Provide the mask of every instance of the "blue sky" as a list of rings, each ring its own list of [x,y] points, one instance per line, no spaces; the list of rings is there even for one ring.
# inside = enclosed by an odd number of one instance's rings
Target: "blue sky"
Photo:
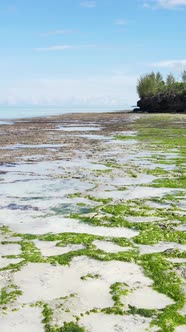
[[[135,104],[137,99],[136,88],[136,81],[140,75],[153,70],[160,70],[164,75],[173,72],[178,80],[181,72],[186,66],[186,45],[185,41],[186,21],[186,0],[97,0],[93,1],[71,0],[0,0],[0,104],[17,105],[58,105],[72,107],[103,107],[122,108]]]

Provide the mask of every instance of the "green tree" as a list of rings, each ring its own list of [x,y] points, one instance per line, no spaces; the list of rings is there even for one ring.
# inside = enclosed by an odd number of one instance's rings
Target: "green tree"
[[[170,73],[167,77],[166,81],[166,85],[169,87],[170,87],[175,84],[176,81],[173,75],[173,74]]]
[[[162,92],[163,89],[164,91],[165,82],[164,82],[162,74],[159,72],[157,72],[156,75],[156,88],[157,92]]]
[[[182,82],[185,83],[186,83],[186,70],[184,70],[182,74]]]
[[[140,97],[152,96],[155,92],[155,88],[156,84],[155,85],[156,80],[155,75],[153,72],[151,74],[147,74],[140,77],[137,83],[137,91]]]
[[[147,74],[143,76],[141,76],[137,83],[137,91],[140,97],[144,97],[156,95],[158,93],[162,91],[165,84],[163,80],[163,78],[160,72],[156,73],[152,72],[149,74]]]
[[[167,94],[179,94],[186,93],[186,69],[182,74],[182,82],[177,82],[174,76],[170,73],[167,77],[165,83],[162,76],[160,72],[155,73],[153,71],[152,73],[143,75],[138,79],[137,84],[137,91],[139,95],[140,98],[147,97],[151,97],[156,95],[160,93]]]

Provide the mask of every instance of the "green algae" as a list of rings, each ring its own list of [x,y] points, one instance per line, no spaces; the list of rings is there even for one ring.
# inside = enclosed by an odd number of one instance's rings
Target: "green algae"
[[[176,230],[171,229],[173,228],[166,227],[163,229],[157,225],[148,225],[150,226],[140,232],[140,234],[133,238],[134,242],[138,244],[151,244],[151,245],[159,243],[160,241],[165,242],[176,242],[180,244],[186,244],[186,233]]]
[[[41,262],[45,261],[43,259],[40,251],[32,241],[24,241],[24,240],[20,242],[22,253],[20,256],[21,257],[27,262],[33,262],[38,263],[36,262]]]
[[[156,316],[158,312],[158,310],[152,309],[137,308],[137,307],[130,305],[128,305],[129,309],[127,312],[127,314],[136,315],[138,315],[149,318],[150,317]]]
[[[81,277],[81,280],[95,279],[99,279],[101,276],[98,274],[92,274],[88,273],[87,275]]]
[[[127,284],[126,283],[116,282],[110,286],[111,291],[110,292],[112,296],[112,298],[114,302],[114,307],[117,307],[122,310],[124,306],[121,301],[121,296],[125,296],[125,295],[129,294],[130,291]]]
[[[165,332],[174,331],[176,326],[180,325],[184,325],[186,322],[186,317],[182,316],[178,311],[184,306],[185,300],[185,295],[182,289],[182,281],[175,272],[172,267],[173,267],[172,263],[168,262],[161,254],[150,254],[141,256],[139,263],[143,268],[146,275],[154,281],[153,288],[159,292],[166,295],[175,301],[175,304],[170,305],[161,310],[151,324],[156,325],[161,328],[159,331]]]
[[[86,195],[85,198],[86,198],[93,201],[104,204],[106,204],[112,201],[112,199],[110,198],[98,198],[94,196],[88,195]]]
[[[146,174],[151,175],[157,176],[162,175],[168,175],[169,173],[170,172],[162,168],[158,167],[154,168],[156,169],[146,169]]]
[[[136,136],[122,135],[117,135],[113,138],[121,140],[132,140],[136,139]]]
[[[169,188],[176,188],[181,189],[181,188],[185,189],[186,187],[186,176],[184,175],[180,175],[182,176],[172,178],[156,179],[152,184],[153,187],[157,187],[160,188],[164,187]]]
[[[42,313],[43,317],[44,317],[42,321],[43,324],[47,324],[51,322],[53,316],[53,312],[51,308],[50,308],[48,304],[44,303],[46,304],[43,304],[43,308]]]
[[[38,237],[39,240],[46,241],[59,241],[57,244],[57,246],[65,246],[69,244],[82,244],[88,247],[92,247],[93,246],[92,243],[94,240],[101,240],[105,238],[101,236],[98,236],[84,233],[80,234],[76,233],[65,233],[53,234],[49,233],[49,234],[42,235]]]
[[[133,262],[137,260],[138,256],[138,251],[137,249],[116,253],[107,253],[102,250],[98,249],[82,249],[80,250],[72,251],[68,253],[62,254],[64,255],[52,256],[48,258],[47,257],[47,262],[51,263],[52,264],[69,265],[73,258],[75,257],[84,256],[101,261],[110,261],[115,260],[129,262]]]
[[[10,227],[4,226],[0,226],[0,230],[2,234],[6,236],[7,235],[11,236],[9,235],[13,233],[12,232],[9,228]]]
[[[89,194],[87,198],[101,204],[92,210],[95,214],[92,216],[84,216],[83,210],[73,216],[84,222],[99,226],[120,227],[127,227],[139,231],[139,235],[130,240],[123,238],[108,238],[85,234],[66,233],[58,234],[48,234],[37,236],[29,234],[24,235],[16,234],[22,238],[21,245],[22,252],[21,256],[24,260],[24,264],[27,262],[48,262],[52,264],[69,264],[73,257],[82,256],[82,255],[103,261],[107,261],[116,260],[134,262],[142,267],[146,275],[154,281],[153,288],[159,292],[169,296],[175,303],[160,310],[153,310],[133,307],[129,305],[129,309],[126,313],[120,300],[121,295],[125,295],[129,291],[126,285],[122,286],[119,282],[111,286],[111,292],[114,302],[114,307],[102,309],[101,312],[106,313],[140,315],[144,317],[152,317],[152,324],[158,326],[160,332],[173,332],[177,326],[186,324],[186,318],[179,313],[179,310],[183,308],[185,297],[182,288],[182,281],[176,273],[173,263],[168,262],[167,258],[172,257],[185,258],[186,253],[176,249],[157,254],[152,254],[140,255],[137,245],[157,244],[161,241],[185,244],[186,240],[185,233],[174,229],[174,227],[180,225],[177,223],[178,219],[181,225],[185,220],[185,216],[177,213],[182,210],[177,207],[177,203],[179,203],[184,196],[183,191],[175,191],[160,198],[158,197],[149,199],[150,202],[165,203],[170,203],[171,207],[166,209],[165,206],[153,209],[148,205],[146,200],[137,200],[125,201],[120,204],[111,203],[110,199],[104,199],[93,197]],[[141,149],[145,148],[156,153],[151,156],[149,160],[164,164],[169,164],[176,165],[177,169],[172,171],[167,171],[160,167],[150,170],[144,169],[144,173],[158,177],[151,186],[160,188],[164,187],[172,189],[185,189],[184,165],[185,159],[185,142],[184,129],[180,128],[173,128],[175,116],[162,116],[147,117],[133,126],[139,129],[139,134],[135,137],[131,137],[139,140]],[[86,248],[65,254],[47,258],[43,258],[40,252],[32,241],[35,239],[46,241],[59,241],[56,246],[64,246],[70,244],[83,244]],[[63,327],[53,327],[49,325],[52,319],[52,313],[49,305],[44,305],[43,312],[45,328],[45,332],[83,332],[83,329],[74,323],[65,323]],[[93,243],[95,239],[102,240],[109,240],[122,246],[130,246],[131,250],[118,253],[106,253],[101,250],[97,250]],[[139,217],[148,217],[152,216],[164,219],[145,223],[133,223],[126,220],[128,216]],[[175,153],[174,148],[179,157],[171,158],[167,155],[157,154],[160,152],[171,152]],[[137,178],[138,171],[131,166],[130,175]],[[114,168],[121,168],[121,165],[113,162],[107,164]],[[68,197],[85,197],[79,192]],[[11,235],[9,229],[4,227],[4,234]],[[100,312],[95,307],[89,312]],[[94,278],[95,275],[88,275],[84,278]],[[11,265],[5,269],[15,266],[23,266],[22,265]],[[167,130],[162,128],[166,126],[171,126]],[[97,172],[98,177],[103,172]],[[87,207],[84,205],[79,205],[79,207]],[[123,139],[132,139],[127,137]]]
[[[63,327],[58,328],[55,330],[54,331],[57,332],[86,332],[85,329],[85,328],[79,326],[75,323],[73,322],[67,323],[65,322]],[[50,331],[50,332],[54,332],[52,331]]]
[[[21,295],[22,295],[22,291],[18,289],[16,285],[11,285],[7,287],[3,287],[0,291],[0,305],[3,305],[16,301],[17,297]]]

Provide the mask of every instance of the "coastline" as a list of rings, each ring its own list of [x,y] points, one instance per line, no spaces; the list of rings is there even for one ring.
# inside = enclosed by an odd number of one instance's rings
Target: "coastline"
[[[185,226],[185,180],[183,176],[185,164],[185,114],[142,114],[114,112],[112,113],[84,113],[17,120],[11,124],[0,126],[0,246],[1,253],[0,266],[0,285],[2,285],[2,295],[0,299],[0,316],[2,332],[35,331],[39,332],[67,330],[84,331],[114,331],[116,326],[120,331],[141,332],[147,330],[152,331],[171,327],[172,331],[185,331],[186,326],[185,313],[185,255],[186,249]]]

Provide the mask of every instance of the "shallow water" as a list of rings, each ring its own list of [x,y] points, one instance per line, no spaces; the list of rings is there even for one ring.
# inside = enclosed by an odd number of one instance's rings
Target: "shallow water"
[[[39,149],[54,148],[58,148],[63,147],[68,145],[66,144],[37,144],[33,145],[25,144],[15,144],[17,145],[13,145],[0,147],[1,150],[8,150],[25,149]]]
[[[0,121],[0,125],[10,125],[14,123],[10,121]]]
[[[63,131],[98,131],[102,128],[95,127],[91,127],[75,126],[77,127],[73,126],[64,127],[66,126],[61,126],[57,128],[56,129],[56,130]]]

